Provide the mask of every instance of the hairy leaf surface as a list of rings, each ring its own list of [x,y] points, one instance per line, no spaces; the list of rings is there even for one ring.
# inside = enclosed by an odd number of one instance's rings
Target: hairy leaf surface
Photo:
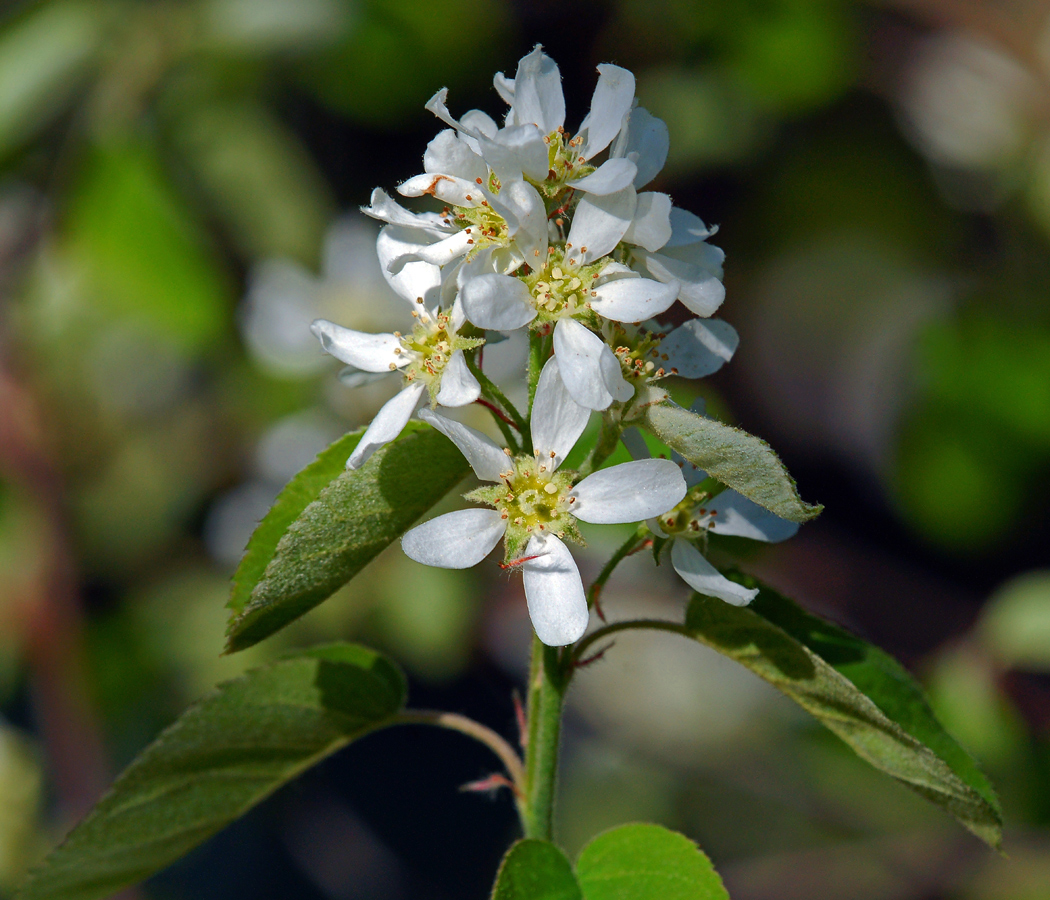
[[[382,726],[403,707],[406,683],[398,668],[377,653],[357,645],[333,644],[298,653],[225,683],[187,711],[131,763],[106,796],[30,876],[18,896],[22,900],[95,900],[151,876],[240,816],[302,771],[369,731]]]
[[[647,406],[639,423],[683,457],[726,485],[785,519],[797,522],[804,522],[817,516],[824,507],[805,503],[801,500],[794,481],[770,446],[764,441],[744,431],[686,410],[670,401],[664,401]]]
[[[447,494],[470,470],[464,457],[451,441],[425,424],[411,422],[401,438],[376,452],[358,471],[341,468],[360,435],[349,435],[334,444],[290,483],[259,527],[237,574],[232,605],[236,612],[228,628],[227,652],[244,649],[271,635],[330,596]],[[331,478],[327,477],[337,465],[339,472]]]

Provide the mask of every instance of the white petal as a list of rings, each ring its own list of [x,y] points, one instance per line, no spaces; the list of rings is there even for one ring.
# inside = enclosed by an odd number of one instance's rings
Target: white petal
[[[551,470],[559,467],[587,426],[590,410],[576,403],[570,396],[560,375],[558,359],[555,355],[549,359],[542,370],[536,390],[532,413],[532,440],[534,448],[542,461],[551,460],[548,464]]]
[[[625,115],[630,111],[635,91],[635,77],[630,71],[614,65],[602,64],[597,67],[600,74],[591,102],[590,110],[577,132],[585,137],[580,152],[586,159],[590,159],[609,145],[619,132]]]
[[[758,595],[758,590],[746,588],[722,576],[701,554],[692,544],[684,540],[676,539],[672,547],[671,562],[676,571],[688,585],[701,594],[714,597],[736,606],[746,606]]]
[[[492,208],[507,221],[509,234],[527,260],[531,260],[533,265],[546,259],[548,240],[548,221],[546,207],[536,188],[521,180],[505,184],[499,194],[491,199]]]
[[[398,192],[407,197],[432,196],[448,204],[469,207],[479,207],[483,199],[488,199],[488,193],[474,181],[443,174],[426,173],[412,177],[397,187]]]
[[[479,328],[501,331],[511,331],[526,325],[536,317],[537,312],[532,303],[532,298],[528,289],[520,279],[510,276],[494,274],[485,274],[473,278],[466,282],[460,292],[460,297],[466,318]]]
[[[320,341],[324,350],[344,363],[366,372],[374,373],[387,372],[404,365],[409,361],[401,352],[401,341],[392,334],[371,334],[348,329],[323,319],[317,319],[311,325],[311,331]]]
[[[495,121],[487,114],[480,110],[475,109],[469,111],[462,116],[460,122],[462,127],[473,132],[478,136],[482,136],[491,138],[495,136],[498,131],[498,127]]]
[[[659,345],[660,354],[666,354],[668,359],[661,364],[666,370],[677,369],[677,374],[686,378],[698,378],[712,374],[731,359],[739,343],[739,337],[736,331],[730,324],[719,319],[691,319],[672,331]]]
[[[637,197],[633,188],[629,187],[621,191],[607,196],[587,195],[581,199],[574,214],[567,241],[572,247],[572,253],[580,253],[576,265],[584,265],[604,256],[614,249],[630,226],[637,208]]]
[[[397,437],[402,431],[422,397],[424,386],[420,383],[404,388],[381,408],[368,427],[347,462],[347,468],[356,469],[361,467],[375,451]]]
[[[644,520],[664,513],[676,506],[685,496],[687,489],[681,472],[675,463],[666,459],[643,459],[613,466],[591,474],[574,487],[570,495],[577,498],[571,508],[573,515],[583,521],[598,524],[626,523]]]
[[[369,206],[361,208],[361,211],[373,218],[391,224],[420,229],[435,235],[448,233],[454,230],[454,226],[445,224],[438,213],[415,213],[406,209],[396,202],[382,188],[375,188],[372,193]]]
[[[623,237],[624,241],[640,246],[649,251],[659,250],[671,236],[670,213],[673,205],[668,194],[653,192],[644,192],[637,195],[637,205],[633,220]]]
[[[627,126],[622,132],[619,140],[610,155],[614,157],[627,156],[635,161],[637,166],[637,173],[634,179],[634,187],[639,188],[649,183],[660,171],[666,161],[669,148],[669,133],[666,124],[639,106],[631,111]]]
[[[478,177],[484,181],[488,176],[488,170],[484,160],[473,152],[454,130],[447,129],[440,132],[428,145],[424,154],[424,168],[427,173],[450,175],[470,183],[475,183]]]
[[[446,265],[469,252],[473,243],[470,232],[465,231],[458,231],[439,241],[425,245],[419,245],[409,258],[421,260],[439,267]]]
[[[500,482],[502,473],[512,468],[508,457],[498,446],[487,437],[474,429],[435,413],[428,409],[420,410],[419,418],[438,430],[455,443],[471,466],[478,478],[484,481]]]
[[[478,140],[485,160],[503,183],[520,180],[523,174],[538,181],[545,179],[549,170],[548,148],[538,128],[530,123],[503,129],[492,139],[484,138]]]
[[[513,110],[515,125],[534,123],[545,136],[564,124],[565,106],[560,73],[554,61],[544,53],[538,44],[532,52],[520,60],[514,81]]]
[[[607,344],[577,321],[570,319],[561,319],[555,327],[553,345],[555,354],[559,361],[560,377],[573,400],[588,409],[602,410],[608,407],[614,400],[625,401],[634,395],[634,388],[623,379],[620,363]]]
[[[597,170],[580,179],[570,182],[571,186],[576,189],[598,195],[606,195],[618,192],[632,185],[637,171],[636,163],[628,159],[608,159]]]
[[[494,86],[499,96],[509,105],[514,104],[515,86],[514,80],[506,77],[501,71],[494,76]]]
[[[587,628],[589,615],[581,577],[572,555],[563,542],[553,535],[539,535],[531,538],[525,550],[525,557],[535,557],[522,564],[524,585],[530,617],[537,635],[543,643],[552,646],[561,646],[573,643],[581,637]]]
[[[410,229],[395,225],[388,225],[381,229],[377,239],[377,253],[384,278],[397,294],[408,301],[425,316],[429,318],[428,309],[439,304],[442,282],[441,271],[438,266],[422,261],[406,261],[420,246],[434,239],[418,229]]]
[[[607,318],[622,322],[639,322],[656,315],[668,309],[680,294],[680,288],[677,282],[665,283],[644,278],[620,278],[597,286],[592,292],[595,296],[589,299],[592,309]]]
[[[671,248],[698,243],[703,241],[715,234],[718,230],[717,226],[707,226],[699,217],[688,211],[678,207],[673,207],[669,217],[673,234],[665,246]]]
[[[469,568],[482,561],[498,543],[506,531],[506,522],[495,509],[467,509],[439,516],[407,532],[402,539],[402,547],[406,555],[418,562],[432,566],[455,569]]]
[[[440,387],[435,399],[438,404],[448,407],[460,407],[474,402],[480,395],[480,385],[467,366],[464,355],[462,350],[456,350],[442,372]]]
[[[643,254],[645,267],[654,277],[663,282],[679,284],[678,297],[686,307],[698,315],[705,317],[712,315],[719,308],[725,297],[725,290],[719,276],[690,262],[686,262],[663,253]]]
[[[798,524],[779,517],[733,490],[725,490],[710,501],[707,507],[708,511],[717,513],[708,528],[714,533],[744,537],[767,542],[779,542],[794,536],[800,528]]]
[[[340,382],[346,386],[352,388],[356,388],[371,384],[384,377],[384,374],[390,373],[376,373],[363,371],[352,366],[347,366],[339,372],[337,376]]]
[[[446,105],[448,90],[447,88],[442,88],[433,95],[425,104],[425,108],[445,123],[458,130],[462,128],[461,124],[451,116]]]

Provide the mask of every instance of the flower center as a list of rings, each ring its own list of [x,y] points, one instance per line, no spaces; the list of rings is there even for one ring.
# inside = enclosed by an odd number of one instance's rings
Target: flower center
[[[546,179],[538,182],[528,179],[546,199],[553,199],[561,193],[570,178],[582,177],[594,171],[595,167],[587,164],[586,160],[577,152],[583,141],[581,136],[569,138],[562,126],[543,139],[548,148],[549,171]]]
[[[468,234],[471,248],[467,256],[473,256],[480,249],[491,246],[506,247],[510,241],[508,226],[504,218],[483,201],[484,205],[477,207],[457,207],[447,208],[442,212],[447,221],[453,221]]]
[[[571,508],[576,499],[569,496],[577,473],[570,470],[552,471],[553,460],[539,456],[520,455],[509,459],[500,484],[481,487],[465,495],[465,499],[493,506],[507,523],[506,542],[507,560],[514,560],[522,552],[530,537],[537,534],[550,534],[582,543]]]
[[[684,499],[675,508],[657,518],[661,529],[670,537],[693,534],[705,531],[712,525],[717,513],[701,505],[711,500],[711,492],[697,487],[689,491]]]
[[[605,260],[579,267],[575,266],[576,259],[570,258],[568,265],[565,261],[566,249],[551,245],[545,265],[533,270],[522,279],[530,291],[533,303],[538,313],[532,327],[537,328],[547,323],[584,314],[589,310],[588,301],[592,293],[592,286],[605,264]]]
[[[610,345],[614,347],[614,352],[621,365],[624,378],[630,382],[636,382],[661,378],[668,374],[661,364],[668,360],[668,354],[660,354],[659,345],[665,334],[651,332],[641,329],[626,327],[619,323],[611,323],[611,332],[608,336]]]
[[[433,318],[415,313],[417,320],[410,337],[394,331],[402,346],[394,352],[399,356],[404,354],[412,361],[402,369],[406,384],[420,382],[425,383],[433,401],[439,388],[442,375],[454,352],[479,346],[484,343],[483,339],[461,337],[451,325],[449,314],[438,311]]]

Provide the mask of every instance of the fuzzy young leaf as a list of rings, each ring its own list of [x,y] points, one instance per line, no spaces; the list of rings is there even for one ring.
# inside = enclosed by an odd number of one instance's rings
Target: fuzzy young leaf
[[[387,721],[401,709],[405,696],[404,678],[394,665],[373,651],[351,644],[333,644],[298,653],[220,685],[216,691],[189,709],[126,769],[106,796],[28,878],[19,895],[20,900],[88,900],[105,897],[166,867],[315,763]]]
[[[514,844],[505,856],[500,867],[492,895],[492,900],[584,900],[569,862],[560,849],[548,842],[535,839],[524,839]]]
[[[716,900],[728,900],[729,896],[708,858],[691,840],[680,834],[654,824],[635,823],[617,827],[596,837],[582,850],[577,865],[577,875],[585,900]]]
[[[735,607],[713,598],[694,595],[687,612],[686,628],[689,635],[743,664],[801,706],[842,739],[862,758],[938,805],[992,847],[999,847],[1003,820],[995,794],[975,763],[938,723],[915,682],[892,658],[856,637],[799,609],[790,601],[753,579],[729,573],[737,581],[761,591],[749,607]]]
[[[447,438],[422,423],[411,423],[401,438],[376,452],[360,470],[343,470],[344,463],[360,436],[356,433],[337,441],[289,484],[258,528],[237,573],[230,604],[235,613],[228,628],[227,652],[239,651],[271,635],[329,597],[451,490],[470,471],[465,458]]]
[[[805,503],[801,500],[794,481],[775,453],[765,441],[741,430],[691,412],[668,400],[645,407],[639,423],[683,457],[723,483],[776,514],[791,521],[804,522],[817,516],[824,507]]]

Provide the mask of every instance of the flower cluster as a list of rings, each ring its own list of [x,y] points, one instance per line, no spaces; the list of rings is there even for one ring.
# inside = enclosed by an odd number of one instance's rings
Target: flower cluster
[[[426,105],[447,127],[430,142],[423,157],[423,171],[397,187],[404,198],[431,198],[432,211],[412,211],[378,188],[363,211],[383,223],[377,244],[383,275],[408,304],[414,321],[406,333],[365,334],[320,319],[312,325],[325,350],[346,364],[342,380],[354,385],[386,373],[400,373],[403,387],[377,414],[347,463],[357,469],[377,449],[397,436],[418,407],[428,404],[418,415],[456,442],[485,486],[466,496],[491,507],[443,515],[407,533],[402,543],[407,555],[426,564],[457,568],[475,565],[504,539],[506,565],[521,568],[533,623],[541,640],[556,646],[577,640],[587,626],[588,611],[580,576],[564,541],[580,541],[575,522],[651,522],[666,534],[683,532],[671,553],[676,567],[688,582],[703,558],[693,545],[720,521],[712,504],[696,515],[682,506],[698,500],[675,461],[646,459],[602,469],[593,452],[586,478],[560,467],[595,409],[621,433],[641,398],[651,396],[653,383],[672,374],[691,379],[712,373],[732,357],[738,339],[730,324],[711,318],[723,301],[722,252],[707,241],[715,231],[660,192],[643,190],[662,169],[669,146],[665,124],[636,104],[634,75],[615,65],[601,65],[589,112],[575,133],[567,132],[560,72],[539,46],[521,60],[513,79],[497,74],[494,86],[509,108],[501,125],[478,109],[455,118],[446,106],[447,90],[439,91]],[[487,339],[527,329],[533,359],[529,416],[520,415],[482,372],[480,349]],[[494,410],[509,445],[502,450],[483,435],[434,411],[477,401]],[[654,321],[677,301],[697,317],[670,331]]]

